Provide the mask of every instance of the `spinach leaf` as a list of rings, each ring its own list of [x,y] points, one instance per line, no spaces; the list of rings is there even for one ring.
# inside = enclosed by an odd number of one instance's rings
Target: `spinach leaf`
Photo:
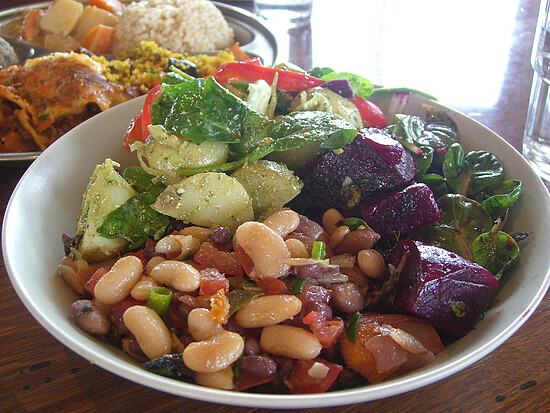
[[[491,195],[481,203],[483,209],[495,219],[499,210],[510,208],[519,198],[523,191],[521,181],[517,180],[506,180],[496,187],[491,189],[490,193]]]
[[[479,203],[462,195],[456,194],[447,194],[438,199],[438,203],[440,210],[440,220],[427,229],[427,235],[429,239],[433,244],[458,254],[465,258],[472,260],[471,247],[471,243],[481,234],[490,230],[492,226],[492,221],[489,215],[484,211]]]
[[[152,238],[159,239],[164,233],[171,220],[168,217],[153,210],[150,205],[154,203],[156,199],[154,195],[147,193],[142,193],[132,197],[119,207],[108,214],[99,228],[97,233],[106,238],[124,238],[130,242],[130,249],[138,248],[144,244],[148,238]]]
[[[330,73],[335,71],[334,70],[328,67],[315,67],[308,71],[309,76],[310,75],[318,78],[322,78],[325,74],[326,75]]]
[[[443,173],[448,185],[457,193],[464,195],[471,196],[498,185],[504,180],[504,169],[496,157],[488,151],[473,151],[465,154],[460,144],[456,143],[449,148],[446,154],[443,164]]]
[[[354,92],[358,95],[364,98],[371,96],[374,88],[373,84],[365,78],[355,74],[347,72],[335,72],[333,71],[322,76],[321,79],[324,81],[328,81],[338,79],[348,79]]]
[[[240,141],[243,127],[248,112],[252,110],[244,102],[221,86],[214,78],[210,77],[206,79],[195,79],[176,84],[165,84],[162,88],[162,93],[152,106],[152,123],[162,125],[166,128],[189,139],[198,144],[208,140],[231,143]]]
[[[148,193],[156,197],[166,189],[165,185],[158,184],[154,184],[152,181],[155,176],[149,174],[140,166],[130,166],[124,170],[122,175],[127,182],[139,193]]]
[[[518,245],[512,236],[502,231],[491,231],[482,234],[474,240],[471,247],[472,251],[473,261],[482,266],[494,275],[498,281],[505,270],[509,269],[519,261],[519,249]]]

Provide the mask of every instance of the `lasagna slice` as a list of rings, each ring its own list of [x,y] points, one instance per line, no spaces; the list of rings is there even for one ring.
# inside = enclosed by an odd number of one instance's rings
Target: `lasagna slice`
[[[109,81],[102,75],[102,66],[85,54],[77,53],[56,53],[29,60],[22,66],[11,66],[0,71],[0,152],[22,152],[43,150],[67,131],[95,114],[139,95],[138,88],[128,88]]]

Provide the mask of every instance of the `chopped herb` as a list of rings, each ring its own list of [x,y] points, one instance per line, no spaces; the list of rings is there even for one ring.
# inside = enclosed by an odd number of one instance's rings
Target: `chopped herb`
[[[356,338],[358,326],[358,323],[360,318],[360,314],[361,313],[357,312],[355,314],[348,319],[345,329],[346,335],[349,340],[353,343],[357,342],[356,341]]]

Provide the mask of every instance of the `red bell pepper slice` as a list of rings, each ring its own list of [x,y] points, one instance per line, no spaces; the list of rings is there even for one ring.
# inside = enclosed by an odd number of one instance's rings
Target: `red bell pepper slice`
[[[327,320],[325,316],[316,311],[310,311],[302,320],[304,324],[308,325],[315,336],[319,341],[323,348],[329,348],[334,345],[344,330],[344,324],[342,320]]]
[[[124,151],[130,152],[130,146],[132,142],[139,141],[144,141],[142,130],[142,111],[133,118],[128,126],[123,138]]]
[[[144,103],[142,115],[142,127],[143,141],[149,136],[148,126],[152,124],[151,115],[151,111],[153,102],[161,95],[161,85],[157,85],[150,89],[148,93]]]
[[[372,127],[383,128],[387,126],[387,121],[385,116],[381,109],[372,102],[357,95],[356,95],[351,99],[349,99],[358,109],[360,113],[362,120],[366,127]]]
[[[237,81],[254,82],[259,80],[263,80],[272,85],[276,73],[278,73],[277,88],[289,92],[300,92],[318,86],[326,82],[318,78],[301,73],[284,70],[261,66],[255,61],[248,60],[241,62],[230,62],[220,67],[213,75],[218,82],[223,85]]]

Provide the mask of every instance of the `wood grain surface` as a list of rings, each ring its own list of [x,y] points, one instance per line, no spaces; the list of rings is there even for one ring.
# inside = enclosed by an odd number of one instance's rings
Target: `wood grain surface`
[[[315,0],[311,25],[305,28],[288,30],[279,35],[281,54],[294,62],[305,66],[325,65],[329,58],[344,53],[357,56],[356,67],[339,69],[360,73],[362,62],[369,68],[377,58],[380,67],[384,67],[384,59],[393,59],[397,64],[404,48],[417,48],[418,60],[425,62],[410,61],[402,65],[403,84],[434,69],[434,80],[445,69],[450,73],[447,83],[441,81],[431,94],[446,96],[444,103],[466,113],[495,131],[520,151],[532,75],[529,59],[539,1],[530,0],[466,1],[457,3],[468,10],[458,15],[451,15],[442,9],[437,1],[339,1]],[[259,412],[263,409],[232,407],[177,397],[136,384],[93,365],[61,344],[34,320],[14,291],[3,263],[0,258],[0,412],[164,412],[171,411],[194,412]],[[412,392],[372,402],[335,408],[304,409],[308,412],[550,412],[550,294],[543,301],[527,322],[506,342],[482,360],[448,378]],[[407,45],[407,31],[393,45],[394,53],[369,55],[369,40],[349,31],[356,25],[378,25],[380,32],[386,33],[405,3],[416,3],[418,8],[407,7],[407,17],[412,25],[408,30],[426,31],[426,44]],[[28,165],[0,163],[0,210],[3,216],[11,193]],[[457,38],[478,39],[465,48],[458,48],[450,54],[429,47],[436,36],[448,37],[450,45]],[[376,83],[398,78],[399,72],[391,75],[362,73]],[[471,99],[466,102],[454,91],[458,82],[464,90],[473,87],[469,92]],[[380,10],[392,10],[380,20],[369,19],[371,9]],[[469,73],[477,66],[487,79],[474,79]],[[495,29],[508,34],[496,40],[489,34]],[[251,10],[250,2],[227,2]],[[330,17],[333,12],[341,16],[346,10],[350,20]],[[0,8],[6,8],[22,2],[0,2]],[[498,82],[497,87],[489,90],[490,82]],[[462,31],[457,31],[456,19],[462,19],[459,25]],[[484,53],[492,55],[489,61],[483,59]],[[446,18],[449,24],[435,24]]]

